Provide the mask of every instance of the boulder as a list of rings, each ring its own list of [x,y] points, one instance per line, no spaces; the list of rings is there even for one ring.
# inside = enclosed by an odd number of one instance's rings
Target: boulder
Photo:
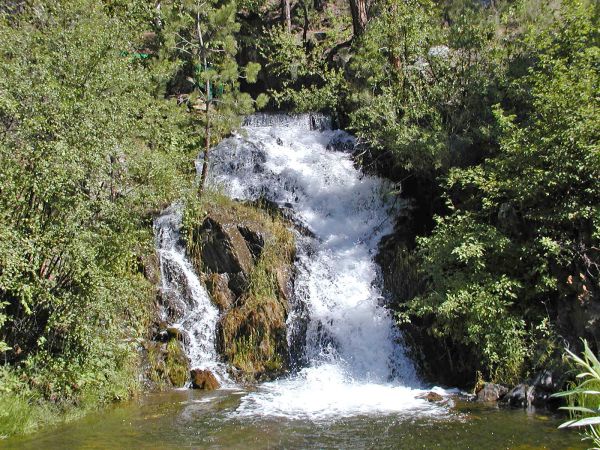
[[[187,376],[189,369],[189,360],[180,341],[176,339],[170,339],[166,347],[167,351],[165,361],[165,373],[173,387],[183,387],[187,380]]]
[[[529,404],[539,407],[555,407],[559,405],[561,401],[560,399],[551,397],[553,394],[561,390],[561,379],[557,372],[549,370],[541,370],[534,378],[532,384],[527,393]]]
[[[238,202],[211,204],[201,223],[193,229],[191,238],[187,243],[189,253],[197,270],[203,273],[203,279],[211,298],[221,313],[217,327],[216,346],[218,351],[231,366],[240,379],[247,381],[272,378],[287,371],[289,363],[289,351],[287,342],[286,323],[289,307],[289,290],[290,280],[294,273],[292,267],[295,252],[293,235],[288,229],[289,224],[282,215],[275,203],[261,202],[255,205]]]
[[[557,379],[557,378],[553,372],[549,370],[543,370],[537,374],[534,378],[533,385],[536,389],[553,393],[558,391],[560,388],[560,384]]]
[[[255,262],[259,258],[265,245],[266,233],[260,230],[257,230],[255,226],[254,227],[247,223],[238,226],[238,229],[245,241],[252,256]]]
[[[535,386],[530,386],[527,391],[527,398],[528,406],[545,407],[553,400],[551,397],[552,393]]]
[[[212,273],[237,273],[241,272],[246,275],[250,272],[254,259],[248,247],[244,238],[236,225],[225,220],[219,220],[215,214],[205,219],[200,228],[200,241],[201,251],[200,256],[204,269]]]
[[[484,383],[483,387],[477,391],[477,401],[484,402],[493,402],[497,401],[501,399],[508,393],[508,389],[504,386],[498,384],[490,383]]]
[[[329,150],[344,152],[349,152],[353,151],[356,145],[355,143],[355,139],[349,135],[340,133],[335,135],[331,139],[328,143],[326,148]]]
[[[528,394],[529,386],[525,384],[520,384],[512,388],[504,397],[502,401],[513,407],[527,407],[529,404],[528,398]]]
[[[182,341],[183,339],[183,334],[181,328],[171,326],[166,328],[166,332],[169,338],[178,339],[176,340]]]
[[[418,395],[417,398],[426,400],[433,403],[436,402],[442,402],[445,398],[441,395],[432,391],[430,391],[430,392]]]
[[[258,379],[268,379],[285,371],[288,363],[287,359],[288,351],[286,335],[287,303],[274,298],[248,298],[239,306],[233,308],[221,317],[218,325],[217,340],[217,349],[247,380]]]
[[[194,369],[190,371],[192,386],[195,389],[209,390],[213,390],[218,389],[220,385],[214,374],[209,370],[198,369]]]

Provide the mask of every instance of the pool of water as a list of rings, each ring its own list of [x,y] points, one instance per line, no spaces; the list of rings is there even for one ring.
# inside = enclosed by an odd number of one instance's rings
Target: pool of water
[[[0,448],[38,449],[59,448],[102,449],[106,448],[173,449],[177,448],[242,449],[316,448],[321,449],[398,449],[586,449],[576,432],[556,430],[561,418],[550,414],[523,410],[511,410],[469,402],[456,401],[456,406],[447,410],[446,414],[426,415],[419,414],[411,415],[410,410],[397,414],[373,414],[315,420],[279,417],[258,414],[251,416],[238,413],[240,405],[248,394],[247,390],[220,390],[208,393],[190,390],[177,390],[147,395],[137,400],[90,415],[80,420],[48,429],[29,436],[0,441]]]

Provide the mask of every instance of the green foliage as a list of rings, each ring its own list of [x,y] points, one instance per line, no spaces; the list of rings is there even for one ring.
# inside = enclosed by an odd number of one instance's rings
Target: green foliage
[[[399,316],[405,320],[412,315],[431,315],[435,318],[429,330],[435,337],[447,337],[473,349],[482,358],[483,368],[490,378],[499,381],[514,381],[519,374],[524,361],[526,349],[524,340],[525,322],[511,308],[522,289],[519,281],[506,275],[506,263],[511,261],[510,254],[513,250],[508,239],[497,232],[495,228],[477,223],[471,215],[456,216],[445,219],[439,218],[433,236],[419,239],[422,272],[426,274],[431,287],[426,295],[417,297],[405,306],[405,311]]]
[[[573,427],[586,427],[585,438],[592,441],[596,448],[600,447],[600,362],[584,339],[584,350],[581,357],[566,349],[568,357],[581,372],[577,376],[578,380],[574,388],[554,395],[556,397],[567,397],[571,406],[560,408],[570,412],[573,418],[563,424],[558,428]]]
[[[177,340],[172,338],[167,344],[167,354],[165,362],[166,370],[166,374],[173,385],[177,387],[183,387],[189,376],[189,363],[186,355],[181,345]]]
[[[240,91],[240,79],[244,78],[250,83],[255,83],[261,66],[257,63],[251,62],[244,67],[239,67],[236,60],[238,49],[236,34],[241,27],[236,17],[237,10],[235,1],[222,2],[216,1],[203,2],[175,0],[161,3],[161,17],[162,28],[159,33],[171,44],[167,48],[169,57],[180,60],[180,70],[186,75],[187,85],[182,90],[187,92],[186,99],[189,106],[193,111],[200,111],[205,114],[194,114],[198,130],[204,130],[202,138],[206,141],[207,125],[213,138],[208,137],[210,147],[240,124],[239,116],[253,112],[255,103],[249,94]],[[263,106],[265,102],[262,96],[258,102],[259,106]]]
[[[477,157],[481,144],[489,141],[491,133],[489,103],[495,96],[494,86],[502,75],[502,60],[496,56],[497,48],[490,25],[473,12],[465,11],[449,27],[442,24],[435,3],[425,0],[412,0],[400,2],[381,2],[376,16],[370,23],[356,47],[356,55],[351,61],[351,67],[356,77],[350,123],[360,138],[375,151],[391,153],[397,170],[426,175],[433,178],[436,173],[446,171],[450,166],[470,163]]]
[[[327,51],[339,37],[335,32],[327,36],[325,40],[317,42],[312,42],[308,45],[298,36],[287,32],[284,27],[275,27],[264,31],[265,35],[260,48],[261,56],[268,61],[266,68],[281,81],[281,86],[268,92],[278,107],[291,107],[297,111],[324,111],[333,112],[338,111],[347,91],[343,70],[329,65],[326,58]]]
[[[418,240],[422,271],[428,283],[425,294],[412,301],[409,314],[434,317],[430,331],[464,343],[484,356],[489,377],[508,381],[526,368],[534,368],[540,364],[533,355],[527,360],[529,345],[541,339],[556,343],[556,332],[568,335],[569,329],[557,330],[547,322],[560,314],[565,301],[585,305],[597,298],[599,228],[600,224],[600,170],[598,102],[598,52],[597,17],[592,5],[583,1],[567,1],[562,4],[559,16],[546,31],[533,28],[521,38],[533,62],[527,72],[511,81],[511,85],[520,92],[528,92],[526,117],[508,114],[498,105],[493,110],[497,122],[499,150],[481,164],[465,168],[452,167],[446,179],[447,204],[451,214],[437,222],[431,236]]]
[[[2,394],[8,404],[21,405],[43,402],[65,406],[83,406],[126,398],[136,389],[137,339],[145,333],[151,310],[154,289],[141,273],[144,259],[152,250],[151,214],[177,197],[189,186],[190,139],[184,130],[190,125],[189,116],[173,102],[154,97],[154,73],[144,62],[123,56],[124,50],[132,54],[140,44],[140,32],[117,11],[96,2],[81,0],[61,3],[38,1],[16,14],[0,14],[0,127],[0,306],[0,348],[6,369],[14,373],[19,382]]]

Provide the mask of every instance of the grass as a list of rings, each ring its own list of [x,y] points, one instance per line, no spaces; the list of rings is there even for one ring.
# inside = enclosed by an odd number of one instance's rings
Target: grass
[[[554,395],[556,397],[567,397],[569,402],[569,406],[561,408],[568,411],[572,415],[572,419],[562,424],[559,428],[576,428],[583,429],[584,439],[592,441],[596,448],[600,448],[600,363],[597,357],[590,348],[587,342],[584,339],[584,350],[581,357],[568,350],[567,350],[567,358],[571,360],[580,372],[577,376],[577,381],[575,386],[571,389]]]

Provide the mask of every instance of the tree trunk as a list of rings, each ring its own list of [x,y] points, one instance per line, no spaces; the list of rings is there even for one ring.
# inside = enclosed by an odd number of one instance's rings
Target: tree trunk
[[[306,2],[308,0],[301,0],[301,4],[303,8],[304,19],[303,34],[303,43],[306,47],[307,43],[307,34],[309,26],[308,9]]]
[[[286,28],[287,32],[290,33],[291,31],[291,9],[290,0],[281,0],[282,14],[282,19],[283,23]]]
[[[360,36],[363,32],[368,20],[367,11],[367,5],[366,0],[349,0],[352,17],[353,25],[353,32],[355,37]]]
[[[205,146],[204,153],[203,162],[200,181],[198,189],[198,197],[201,198],[205,186],[208,170],[209,161],[210,141],[210,112],[209,110],[210,106],[210,102],[208,99],[208,95],[210,87],[210,84],[207,80],[206,85],[207,98],[205,105],[205,114],[206,118],[205,133]]]
[[[212,100],[210,88],[211,88],[210,81],[206,79],[205,88],[205,95],[204,99],[205,103],[205,116],[206,120],[205,129],[205,146],[201,176],[198,188],[198,197],[201,198],[205,185],[208,172],[209,156],[211,136],[210,135],[211,128],[210,127],[210,104]],[[199,59],[203,65],[205,71],[209,70],[206,57],[206,50],[200,26],[200,14],[198,10],[196,18],[196,25],[199,42],[200,44]]]

